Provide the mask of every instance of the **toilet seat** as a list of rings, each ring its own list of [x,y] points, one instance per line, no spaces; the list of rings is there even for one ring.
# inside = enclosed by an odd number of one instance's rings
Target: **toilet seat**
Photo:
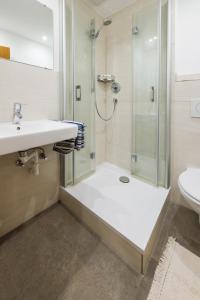
[[[178,182],[181,193],[187,198],[192,201],[199,205],[200,205],[200,169],[196,168],[189,168],[179,176],[179,182]]]

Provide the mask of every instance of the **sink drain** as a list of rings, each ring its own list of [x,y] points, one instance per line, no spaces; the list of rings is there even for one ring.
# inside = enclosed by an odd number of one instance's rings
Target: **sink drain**
[[[130,179],[128,177],[124,176],[120,177],[119,180],[123,183],[129,183],[130,181]]]

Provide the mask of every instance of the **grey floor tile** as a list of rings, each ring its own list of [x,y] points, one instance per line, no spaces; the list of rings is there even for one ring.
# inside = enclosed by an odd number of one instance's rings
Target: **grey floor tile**
[[[134,272],[117,256],[111,251],[94,235],[90,232],[80,223],[59,203],[13,232],[0,240],[0,300],[112,300],[146,300],[151,286],[157,264],[161,256],[169,235],[173,235],[190,250],[200,255],[199,225],[195,218],[195,215],[189,210],[172,205],[168,210],[168,214],[163,221],[164,225],[161,234],[160,239],[155,249],[154,254],[150,262],[145,276],[138,275]]]

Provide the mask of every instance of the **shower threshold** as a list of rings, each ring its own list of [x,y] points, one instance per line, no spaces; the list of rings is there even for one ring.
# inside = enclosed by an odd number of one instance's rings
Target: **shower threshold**
[[[61,201],[82,221],[103,239],[107,245],[111,247],[122,259],[138,272],[144,272],[151,254],[161,227],[163,214],[166,213],[164,209],[169,191],[169,190],[151,185],[143,182],[131,176],[130,172],[109,163],[104,163],[99,166],[93,175],[74,186],[61,189]],[[128,177],[130,180],[128,184],[125,184],[118,179],[122,176]]]

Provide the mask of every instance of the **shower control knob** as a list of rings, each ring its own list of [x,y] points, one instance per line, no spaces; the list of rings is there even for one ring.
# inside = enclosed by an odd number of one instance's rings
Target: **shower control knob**
[[[121,88],[120,84],[117,82],[113,82],[111,86],[111,89],[114,94],[116,94],[120,92]]]

